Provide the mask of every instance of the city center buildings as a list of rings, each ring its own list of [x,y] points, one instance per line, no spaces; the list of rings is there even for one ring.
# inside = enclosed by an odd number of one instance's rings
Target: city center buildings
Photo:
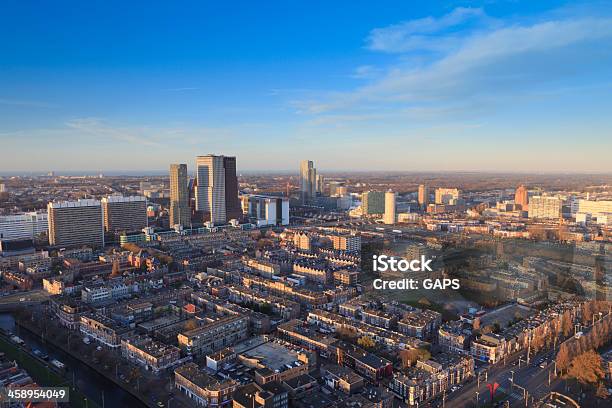
[[[236,173],[236,158],[223,156],[209,155],[196,157],[196,179],[197,185],[195,189],[196,211],[201,212],[205,219],[209,220],[214,224],[224,224],[230,220],[240,218],[241,212],[238,196],[238,185]]]

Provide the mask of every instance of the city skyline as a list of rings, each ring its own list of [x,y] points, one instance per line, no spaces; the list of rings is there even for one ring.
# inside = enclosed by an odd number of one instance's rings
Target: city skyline
[[[315,160],[322,172],[371,170],[386,171],[468,171],[596,173],[612,171],[609,153],[612,149],[612,125],[606,117],[612,106],[611,2],[549,2],[452,3],[411,5],[388,1],[387,8],[351,3],[350,7],[333,7],[319,3],[286,6],[279,3],[264,11],[246,3],[239,14],[229,12],[224,5],[190,5],[170,10],[154,4],[149,8],[87,5],[67,16],[61,9],[43,5],[15,4],[9,6],[0,32],[16,42],[0,45],[4,57],[0,80],[0,139],[2,146],[0,173],[34,171],[166,171],[169,163],[191,163],[193,150],[241,157],[239,171],[289,171],[303,158]]]
[[[612,403],[612,0],[281,1],[85,2],[39,2],[6,1],[0,16],[0,178],[0,399],[12,406],[128,407],[309,408],[600,407]]]

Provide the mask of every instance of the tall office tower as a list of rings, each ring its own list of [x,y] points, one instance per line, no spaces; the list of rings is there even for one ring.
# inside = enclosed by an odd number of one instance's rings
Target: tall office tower
[[[396,194],[390,190],[385,193],[385,210],[383,218],[383,223],[390,225],[395,224],[396,220]]]
[[[51,202],[47,205],[49,229],[49,241],[51,246],[77,246],[86,245],[96,247],[104,247],[104,224],[102,207],[100,201],[91,199],[84,200],[60,202]]]
[[[532,196],[529,203],[528,216],[530,218],[542,218],[559,219],[562,215],[563,200],[559,197],[555,196]]]
[[[370,215],[383,214],[385,211],[385,193],[378,191],[367,191],[362,194],[362,213],[365,215]]]
[[[515,194],[514,202],[515,200],[515,205],[520,206],[520,210],[527,211],[528,209],[528,204],[529,200],[528,196],[528,192],[527,188],[523,185],[521,185],[516,189]]]
[[[197,185],[195,190],[196,210],[201,212],[215,224],[223,224],[233,218],[240,218],[241,214],[240,202],[238,198],[238,185],[236,173],[236,157],[230,157],[210,155],[198,156],[196,159],[196,181]]]
[[[458,189],[454,188],[437,188],[435,191],[435,204],[452,204],[457,201],[460,197],[460,193]]]
[[[187,164],[170,164],[170,207],[169,222],[171,227],[177,225],[188,226],[191,222],[191,212],[189,204],[188,178],[187,173]]]
[[[104,227],[107,232],[118,232],[123,231],[127,232],[140,230],[147,227],[147,202],[145,197],[141,196],[131,196],[127,197],[121,196],[109,196],[101,200],[104,218]]]
[[[302,203],[308,203],[312,201],[316,196],[316,170],[313,161],[307,160],[302,160],[300,167],[300,179]]]
[[[421,208],[426,208],[429,203],[429,188],[428,186],[424,184],[420,184],[418,188],[418,203]]]
[[[316,176],[316,189],[317,193],[322,194],[323,194],[324,190],[324,178],[322,175],[318,174]]]
[[[5,184],[0,184],[0,193],[8,192],[7,191]]]
[[[240,220],[242,217],[242,213],[240,201],[238,195],[238,184],[236,168],[236,157],[224,157],[223,161],[225,170],[225,194],[226,216],[227,221],[234,219]]]

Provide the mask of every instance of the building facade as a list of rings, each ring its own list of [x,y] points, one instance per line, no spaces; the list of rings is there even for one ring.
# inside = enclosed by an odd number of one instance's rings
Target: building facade
[[[516,189],[515,194],[515,205],[519,206],[522,211],[527,211],[528,209],[529,197],[527,188],[523,185],[521,185]]]
[[[384,223],[388,225],[393,225],[396,221],[396,194],[390,190],[385,193],[385,210],[383,218]]]
[[[460,191],[456,188],[437,188],[435,191],[435,204],[443,204],[447,205],[456,203],[460,198]]]
[[[212,407],[218,407],[220,408],[232,406],[233,395],[237,388],[237,383],[230,379],[221,381],[199,369],[196,363],[189,363],[175,369],[175,387],[194,401],[195,406]]]
[[[189,203],[187,164],[170,164],[170,208],[169,219],[171,227],[178,225],[187,226],[191,224],[191,213]]]
[[[47,232],[48,228],[48,214],[43,212],[29,212],[25,213],[13,215],[0,216],[0,240],[12,240],[33,239],[41,233]]]
[[[385,193],[380,191],[367,191],[362,194],[362,211],[364,215],[379,215],[384,213],[385,209]]]
[[[258,226],[279,225],[289,225],[289,199],[285,197],[281,197],[258,195],[241,195],[242,212],[249,218],[249,220]]]
[[[306,204],[312,201],[316,197],[317,187],[317,176],[313,161],[307,160],[302,160],[300,166],[300,188],[302,203]]]
[[[141,230],[147,227],[147,202],[145,197],[141,196],[131,196],[127,197],[121,196],[110,196],[102,199],[101,201],[104,217],[104,227],[107,232],[116,232],[123,231],[128,232]]]
[[[196,159],[196,179],[197,185],[195,189],[196,210],[201,212],[205,217],[215,224],[223,224],[232,219],[240,218],[241,214],[241,210],[238,195],[238,185],[236,173],[236,157],[230,157],[210,155],[198,156]]]
[[[534,196],[530,199],[528,213],[529,218],[544,219],[559,219],[562,215],[563,200],[559,197],[555,196]]]
[[[420,184],[418,188],[418,198],[417,196],[419,206],[422,208],[426,208],[429,203],[429,188],[428,186],[424,184]]]
[[[48,204],[49,240],[50,245],[55,246],[78,246],[87,245],[95,247],[104,247],[104,232],[103,211],[100,201],[91,199],[60,202],[51,202]]]

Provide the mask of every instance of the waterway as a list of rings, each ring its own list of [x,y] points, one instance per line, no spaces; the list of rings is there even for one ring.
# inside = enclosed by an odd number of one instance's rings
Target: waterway
[[[31,348],[40,350],[49,356],[49,359],[57,359],[65,364],[67,369],[67,375],[68,380],[73,381],[78,389],[89,399],[95,402],[98,406],[106,408],[125,407],[146,407],[142,402],[107,378],[65,352],[49,343],[44,342],[37,336],[24,329],[20,329],[15,323],[14,317],[9,313],[0,313],[0,328],[16,333]]]

